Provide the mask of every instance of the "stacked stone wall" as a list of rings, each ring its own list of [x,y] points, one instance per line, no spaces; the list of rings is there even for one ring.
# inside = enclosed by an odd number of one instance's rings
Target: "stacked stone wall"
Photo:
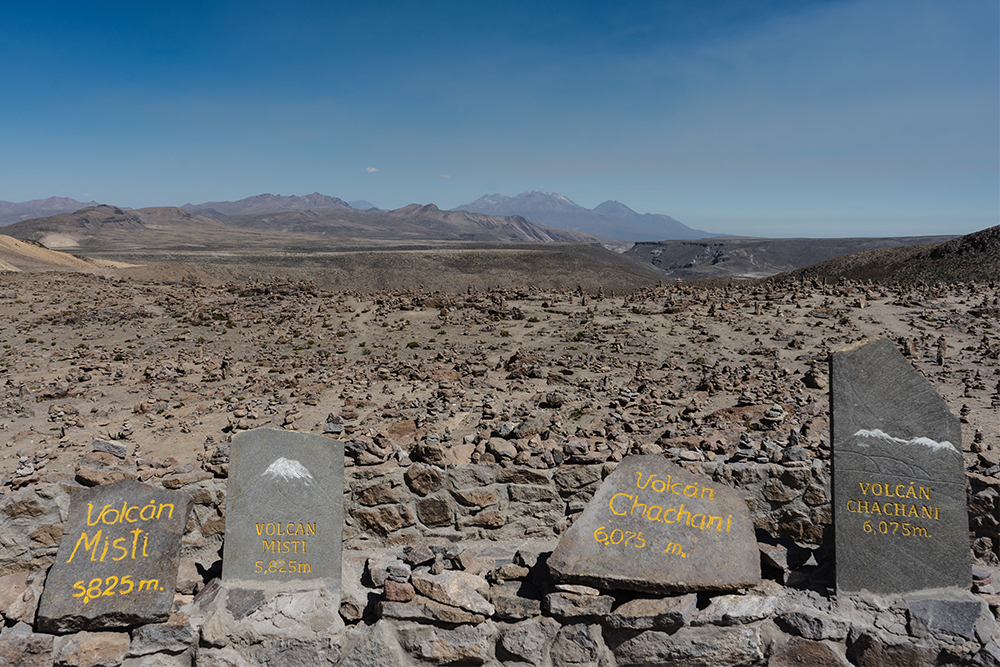
[[[760,665],[1000,664],[1000,633],[995,615],[1000,607],[1000,568],[977,568],[972,593],[922,599],[895,597],[833,597],[828,541],[830,482],[826,458],[786,450],[779,461],[720,464],[679,459],[679,463],[743,491],[757,526],[765,581],[760,586],[734,594],[700,593],[664,597],[553,583],[544,560],[617,462],[564,463],[550,470],[497,462],[446,466],[392,460],[346,469],[343,591],[339,608],[324,594],[258,596],[222,587],[215,578],[220,573],[225,521],[225,478],[163,471],[148,482],[189,492],[195,501],[185,535],[174,612],[168,622],[105,632],[80,632],[57,636],[33,632],[34,612],[68,512],[67,481],[25,486],[0,502],[0,606],[6,626],[0,636],[0,664],[81,665],[98,653],[107,665],[340,665],[501,664],[617,666],[667,664]],[[997,489],[990,479],[976,477],[969,484],[970,537],[973,550],[988,561],[996,541]]]

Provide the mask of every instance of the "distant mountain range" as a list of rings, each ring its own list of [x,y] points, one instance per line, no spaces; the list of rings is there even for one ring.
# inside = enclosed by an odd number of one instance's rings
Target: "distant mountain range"
[[[549,243],[554,242],[620,245],[613,241],[575,232],[538,226],[519,216],[495,216],[464,211],[442,211],[435,206],[414,204],[391,211],[353,209],[347,205],[261,213],[224,215],[218,212],[219,207],[229,210],[258,210],[269,205],[267,199],[232,207],[241,202],[212,202],[210,207],[191,206],[197,211],[215,211],[217,217],[174,207],[155,207],[131,210],[105,205],[84,208],[74,212],[18,222],[3,228],[4,234],[17,238],[36,241],[50,248],[92,248],[236,247],[252,245],[311,247],[347,242],[358,243],[392,240],[406,242],[455,241],[501,243]]]
[[[56,214],[73,212],[82,208],[97,205],[94,201],[83,203],[71,198],[61,197],[50,197],[46,199],[39,199],[16,203],[0,200],[0,226],[29,219],[51,216]]]
[[[720,235],[688,227],[670,216],[658,214],[640,214],[620,202],[608,200],[591,210],[581,206],[562,195],[535,190],[512,197],[500,194],[487,195],[469,204],[452,208],[452,212],[463,211],[502,217],[519,216],[540,227],[555,228],[586,235],[632,242],[674,239],[695,239],[715,237]],[[366,200],[347,202],[339,198],[317,193],[304,196],[288,196],[264,194],[235,201],[206,202],[201,204],[186,204],[180,208],[187,211],[218,218],[240,216],[274,214],[293,211],[314,211],[327,218],[329,211],[354,212],[382,212]],[[411,210],[405,207],[396,211]]]
[[[562,195],[534,190],[511,197],[500,194],[487,195],[469,204],[453,208],[452,212],[458,211],[504,217],[519,216],[538,227],[551,228],[605,240],[615,239],[627,242],[709,238],[720,235],[688,227],[670,216],[658,214],[640,214],[620,202],[608,200],[591,210],[579,205]],[[198,204],[188,203],[179,208],[185,211],[217,219],[296,212],[313,211],[321,218],[329,220],[332,212],[374,214],[386,213],[366,200],[345,201],[339,198],[315,192],[304,196],[288,196],[266,193],[234,201],[211,201]],[[80,202],[72,198],[53,197],[17,203],[0,201],[0,226],[35,218],[42,218],[98,206],[97,202]],[[120,206],[120,210],[132,210]]]
[[[269,213],[284,211],[326,209],[350,211],[357,210],[342,199],[315,192],[304,196],[289,196],[275,195],[268,193],[249,197],[236,201],[205,202],[201,204],[185,204],[179,208],[187,211],[212,217]]]
[[[608,200],[591,210],[581,206],[562,195],[535,190],[530,192],[523,192],[514,197],[498,194],[486,195],[473,202],[451,209],[486,213],[492,215],[518,215],[537,223],[588,234],[631,241],[654,241],[670,239],[696,239],[713,237],[720,235],[688,227],[670,216],[659,214],[640,214],[620,202]]]

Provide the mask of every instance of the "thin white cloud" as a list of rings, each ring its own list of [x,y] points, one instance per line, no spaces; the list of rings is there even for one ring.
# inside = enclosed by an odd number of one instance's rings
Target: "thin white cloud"
[[[441,174],[440,173],[439,178],[444,179],[450,179],[451,177],[450,175],[446,174]]]
[[[366,173],[375,173],[379,171],[377,168],[373,167],[368,167],[365,169]]]

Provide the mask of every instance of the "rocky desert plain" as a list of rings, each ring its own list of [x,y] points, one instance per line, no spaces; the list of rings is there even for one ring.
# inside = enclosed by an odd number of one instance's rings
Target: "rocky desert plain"
[[[237,280],[189,263],[139,267],[69,257],[56,267],[50,251],[37,247],[38,261],[0,274],[0,430],[0,665],[535,665],[541,667],[655,665],[1000,665],[1000,538],[1000,280],[876,281],[794,274],[766,279],[674,282],[636,271],[608,281],[582,271],[559,289],[523,270],[493,284],[373,290],[364,280],[336,289],[274,266]],[[961,420],[968,498],[972,589],[962,597],[921,606],[898,596],[836,596],[833,577],[828,356],[839,348],[876,335],[891,339]],[[754,588],[668,595],[555,584],[544,560],[618,462],[630,454],[656,454],[738,490],[746,498],[757,533],[764,580]],[[333,611],[303,594],[239,605],[219,603],[229,442],[234,434],[261,426],[324,435],[345,442],[343,598]],[[196,502],[185,534],[173,614],[167,622],[49,635],[32,626],[67,515],[69,485],[96,486],[127,478],[192,494]]]

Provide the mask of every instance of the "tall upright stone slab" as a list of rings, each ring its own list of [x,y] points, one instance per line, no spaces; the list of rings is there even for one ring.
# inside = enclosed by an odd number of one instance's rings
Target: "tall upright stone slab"
[[[47,575],[36,616],[39,630],[55,633],[102,629],[166,621],[173,604],[181,542],[193,499],[186,493],[155,488],[132,480],[123,480],[111,484],[88,488],[70,488],[70,509],[54,564]]]
[[[833,496],[837,587],[838,593],[867,592],[885,594],[946,587],[968,588],[972,584],[966,493],[960,423],[926,379],[917,372],[888,339],[867,339],[831,354],[831,422],[833,457]]]
[[[344,479],[344,443],[323,436],[272,429],[257,429],[236,434],[231,442],[223,568],[223,581],[264,587],[272,583],[320,583],[330,590],[340,593]]]
[[[604,481],[581,515],[564,535],[547,562],[553,577],[560,582],[589,584],[605,588],[660,592],[707,590],[733,590],[754,585],[760,581],[760,558],[752,522],[746,502],[737,492],[703,475],[694,474],[658,455],[627,456]]]

